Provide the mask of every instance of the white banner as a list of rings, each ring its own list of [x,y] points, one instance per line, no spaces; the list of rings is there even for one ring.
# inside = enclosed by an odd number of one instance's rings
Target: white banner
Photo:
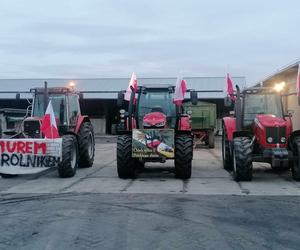
[[[62,158],[62,138],[54,139],[21,139],[0,139],[0,173],[5,174],[27,174],[40,172],[53,167],[57,167]]]

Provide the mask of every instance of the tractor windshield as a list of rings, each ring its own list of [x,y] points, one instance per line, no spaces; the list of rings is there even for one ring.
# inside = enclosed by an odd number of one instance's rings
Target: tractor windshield
[[[66,113],[65,95],[59,94],[49,94],[49,102],[51,99],[52,103],[54,114],[58,121],[62,120],[62,118],[64,123],[65,123],[67,119],[66,118]],[[37,94],[35,95],[33,111],[33,116],[37,117],[41,117],[44,116],[44,94]]]
[[[283,115],[280,96],[279,96],[275,94],[267,94],[263,93],[265,94],[245,94],[244,101],[243,113],[244,115],[244,124],[245,126],[250,125],[258,114],[266,114],[273,115],[277,117],[282,117]]]
[[[151,112],[160,112],[164,113],[167,117],[168,126],[172,128],[176,127],[175,126],[176,120],[176,107],[173,102],[173,94],[168,91],[148,91],[144,93],[140,93],[138,105],[138,113],[139,125],[141,128],[144,115],[145,115]]]

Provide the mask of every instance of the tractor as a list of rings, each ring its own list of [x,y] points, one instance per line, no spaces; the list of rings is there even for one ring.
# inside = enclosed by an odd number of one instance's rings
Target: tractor
[[[236,85],[236,93],[234,99],[234,111],[231,116],[223,118],[222,149],[223,165],[224,169],[233,172],[233,177],[235,181],[252,181],[253,162],[262,162],[269,163],[274,170],[284,170],[291,169],[293,179],[300,182],[300,130],[293,131],[291,118],[291,114],[284,114],[282,102],[282,95],[273,88],[267,87],[258,87],[247,88],[242,91]],[[228,107],[232,106],[232,101],[230,97],[226,97],[224,104]]]
[[[85,168],[92,167],[94,159],[95,147],[95,143],[93,127],[89,117],[81,114],[79,101],[82,97],[82,94],[75,91],[74,87],[54,87],[48,88],[46,81],[44,88],[35,88],[30,90],[33,95],[32,105],[28,106],[29,114],[24,119],[18,131],[17,131],[8,138],[16,141],[22,138],[26,139],[30,139],[33,141],[45,138],[41,131],[41,122],[48,104],[49,100],[51,100],[56,121],[59,135],[62,139],[62,158],[58,165],[58,173],[60,177],[73,177],[76,173],[77,167]]]
[[[138,170],[143,170],[145,162],[159,162],[163,163],[169,159],[174,159],[175,165],[175,177],[182,179],[187,179],[191,177],[193,152],[193,139],[190,122],[191,116],[184,113],[183,106],[174,104],[173,99],[173,95],[175,91],[175,86],[169,85],[158,84],[156,85],[146,85],[137,87],[136,93],[132,90],[127,112],[123,109],[120,110],[120,122],[118,125],[117,150],[117,170],[119,178],[125,179],[128,178],[135,178]],[[124,106],[124,90],[118,93],[118,107]],[[188,90],[193,104],[197,104],[197,92]]]

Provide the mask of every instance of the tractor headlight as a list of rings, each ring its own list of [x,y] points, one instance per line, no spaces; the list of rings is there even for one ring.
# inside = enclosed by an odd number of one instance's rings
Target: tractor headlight
[[[155,124],[156,127],[161,127],[165,126],[165,122],[163,122]]]
[[[281,140],[280,138],[281,143],[285,143],[286,142],[286,138],[285,137],[281,137]]]
[[[268,137],[267,140],[268,143],[272,143],[273,142],[273,138],[272,137]]]
[[[146,127],[151,127],[152,125],[146,122],[143,122],[143,126]]]

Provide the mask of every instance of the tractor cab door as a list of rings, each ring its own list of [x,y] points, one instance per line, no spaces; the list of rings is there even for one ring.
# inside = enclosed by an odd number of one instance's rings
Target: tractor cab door
[[[80,114],[79,100],[78,95],[72,94],[70,95],[68,95],[68,100],[69,104],[68,107],[69,107],[68,111],[68,115],[69,125],[72,127],[76,127],[78,117],[82,114]]]

